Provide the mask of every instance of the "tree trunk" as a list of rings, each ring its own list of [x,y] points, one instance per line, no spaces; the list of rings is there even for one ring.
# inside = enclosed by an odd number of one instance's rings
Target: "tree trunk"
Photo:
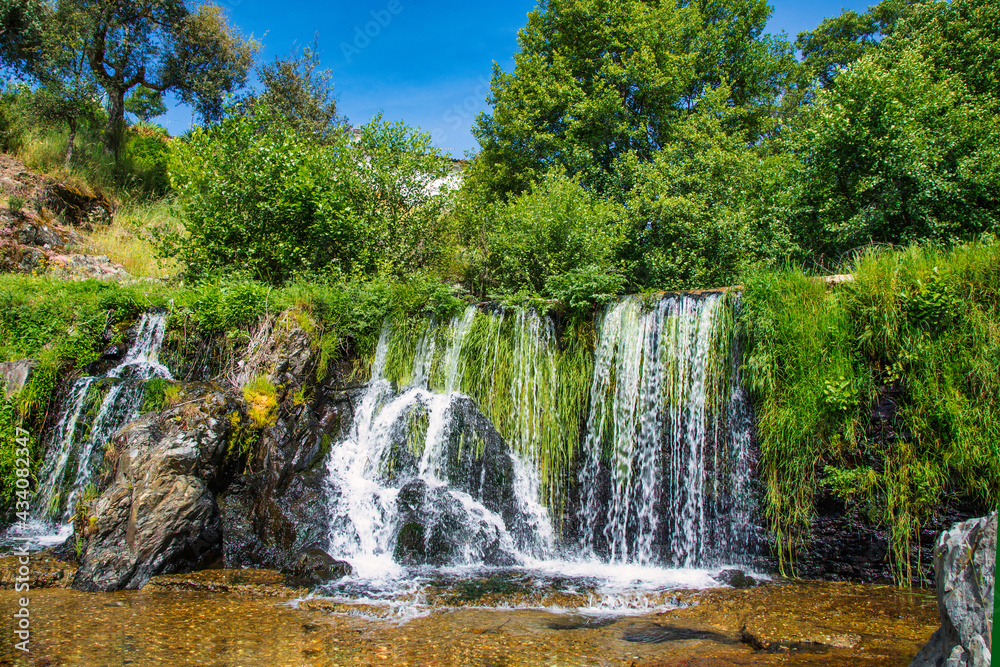
[[[124,97],[125,91],[109,90],[109,105],[108,110],[109,116],[105,131],[104,148],[105,153],[114,156],[116,163],[120,162],[123,136],[124,132]]]
[[[69,126],[69,132],[64,163],[64,169],[69,170],[74,150],[75,137],[77,132],[77,118],[71,118],[68,120]]]

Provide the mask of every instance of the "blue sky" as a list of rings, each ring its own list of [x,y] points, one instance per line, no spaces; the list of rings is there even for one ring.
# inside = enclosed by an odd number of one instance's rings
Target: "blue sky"
[[[354,124],[363,124],[381,110],[385,120],[401,120],[432,133],[435,145],[459,158],[476,145],[470,130],[475,114],[485,109],[493,61],[509,71],[513,66],[517,30],[526,23],[526,14],[536,6],[535,0],[505,0],[501,2],[454,0],[356,0],[350,3],[313,0],[288,0],[278,3],[255,0],[220,0],[228,11],[230,22],[247,34],[254,34],[265,46],[259,57],[269,61],[312,43],[317,36],[322,67],[332,69],[339,111]],[[813,2],[773,1],[774,12],[767,31],[793,36],[846,9],[865,11],[870,3],[817,0]],[[190,127],[191,109],[176,107],[160,120],[175,135]]]

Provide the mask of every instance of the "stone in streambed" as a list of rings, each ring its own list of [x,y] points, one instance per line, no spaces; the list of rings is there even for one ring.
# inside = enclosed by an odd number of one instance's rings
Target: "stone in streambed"
[[[191,391],[196,397],[162,413],[150,413],[122,429],[113,438],[112,456],[115,463],[113,482],[91,507],[85,526],[84,547],[72,587],[82,590],[103,591],[140,588],[154,575],[186,571],[200,567],[218,558],[222,539],[218,506],[211,488],[225,459],[230,422],[227,416],[237,408],[224,393],[200,385]]]
[[[713,577],[720,583],[730,586],[736,589],[744,589],[753,587],[758,585],[757,580],[752,577],[745,574],[742,570],[736,569],[731,569],[727,570],[723,570]]]
[[[335,559],[320,548],[312,548],[303,553],[292,569],[288,573],[291,585],[311,587],[348,576],[353,573],[353,568],[349,563]]]

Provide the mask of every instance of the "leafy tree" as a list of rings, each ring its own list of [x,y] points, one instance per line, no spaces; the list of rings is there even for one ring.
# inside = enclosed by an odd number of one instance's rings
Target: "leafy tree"
[[[337,104],[333,94],[332,71],[319,69],[318,46],[315,42],[312,47],[306,47],[301,54],[295,52],[283,59],[276,58],[273,63],[261,65],[258,69],[258,77],[265,88],[258,98],[267,106],[277,111],[291,127],[321,141],[330,141],[338,128]]]
[[[451,188],[455,186],[450,178],[454,171],[452,163],[433,146],[431,134],[413,130],[402,122],[385,122],[380,113],[349,136],[344,133],[338,135],[334,150],[338,158],[338,178],[353,211],[363,222],[364,243],[370,260],[364,269],[369,272],[400,274],[433,265],[441,259],[444,248],[455,241],[450,217],[446,215],[451,203]]]
[[[59,0],[52,6],[42,5],[45,28],[40,51],[18,54],[29,71],[37,75],[53,53],[72,48],[76,58],[88,63],[90,76],[107,98],[108,118],[105,134],[105,150],[119,157],[122,144],[126,96],[138,86],[160,93],[172,90],[183,102],[193,104],[205,120],[219,118],[224,96],[244,84],[257,44],[252,40],[245,40],[227,24],[220,7],[204,4],[191,11],[182,0],[98,0],[81,4],[72,0]]]
[[[727,78],[732,104],[766,109],[779,90],[789,55],[784,44],[760,36],[769,13],[765,3],[753,0],[679,3],[629,0],[612,4],[604,0],[545,0],[528,17],[528,24],[521,30],[513,74],[506,74],[495,65],[490,100],[492,113],[478,116],[473,131],[482,148],[476,159],[485,165],[469,176],[486,179],[490,192],[503,197],[521,192],[555,166],[581,177],[583,185],[605,192],[615,191],[614,164],[630,153],[646,162],[671,139],[673,124],[693,107],[705,91],[716,88]],[[739,120],[755,125],[762,123],[760,114],[747,114]]]
[[[1000,88],[1000,5],[992,0],[953,0],[949,2],[935,2],[917,5],[899,25],[899,29],[886,41],[886,48],[900,51],[916,47],[936,75],[954,74],[961,79],[971,94],[998,99]]]
[[[185,142],[174,142],[169,169],[172,183],[184,212],[185,236],[171,239],[167,247],[187,264],[189,275],[195,278],[223,271],[243,270],[253,277],[277,284],[287,280],[296,271],[320,270],[335,262],[342,271],[351,272],[355,263],[366,259],[356,220],[336,182],[336,166],[324,148],[297,135],[292,129],[276,127],[271,117],[262,113],[229,117],[214,126],[195,129]]]
[[[849,10],[836,17],[823,20],[816,29],[799,33],[794,46],[803,54],[799,70],[800,87],[806,87],[815,80],[823,87],[831,87],[838,71],[856,62],[871,49],[879,44],[883,38],[891,34],[901,19],[913,13],[914,7],[928,0],[884,0],[862,14]]]
[[[786,87],[789,74],[795,68],[792,47],[781,37],[764,34],[767,22],[773,12],[766,0],[694,0],[678,4],[689,4],[698,10],[700,25],[695,41],[696,57],[696,74],[686,100],[689,109],[711,91],[724,88],[728,93],[730,105],[743,108],[744,112],[731,120],[740,122],[738,129],[759,135],[769,129],[769,117],[774,100]]]
[[[174,142],[170,166],[171,179],[184,213],[186,235],[167,240],[166,250],[185,260],[192,278],[237,270],[276,285],[298,274],[332,274],[336,276],[414,271],[433,261],[448,238],[442,214],[446,199],[431,194],[427,183],[451,167],[430,148],[430,136],[413,132],[401,124],[389,124],[376,117],[354,141],[340,133],[330,145],[320,143],[286,125],[276,112],[257,102],[247,113],[230,115],[214,126],[196,129],[186,142]]]
[[[43,15],[44,6],[40,0],[0,0],[0,67],[17,74],[24,74],[26,66],[41,46],[41,36],[44,24]]]
[[[870,53],[838,75],[834,88],[819,92],[815,105],[805,111],[789,142],[801,166],[791,183],[797,188],[798,208],[793,217],[794,230],[804,248],[813,253],[838,253],[868,243],[904,243],[923,240],[949,243],[997,228],[1000,176],[995,166],[1000,162],[1000,131],[988,99],[972,96],[960,77],[937,71],[916,47],[900,50],[883,48]]]
[[[705,95],[694,112],[676,125],[676,138],[664,146],[649,163],[632,160],[622,165],[631,182],[626,198],[628,241],[623,254],[634,268],[633,279],[635,286],[665,289],[717,287],[736,283],[748,266],[783,256],[793,249],[785,224],[760,213],[772,203],[765,198],[776,186],[767,179],[774,171],[773,158],[763,157],[758,149],[749,145],[745,137],[726,129],[740,124],[740,109],[727,106],[730,93],[724,86]]]
[[[41,34],[41,43],[45,46],[38,51],[30,61],[31,73],[39,85],[32,96],[32,112],[42,124],[65,123],[69,128],[64,165],[68,170],[72,160],[76,136],[81,122],[97,120],[101,114],[100,101],[100,90],[93,77],[87,55],[82,46],[88,39],[87,26],[82,17],[73,7],[62,5],[49,9],[48,21]]]

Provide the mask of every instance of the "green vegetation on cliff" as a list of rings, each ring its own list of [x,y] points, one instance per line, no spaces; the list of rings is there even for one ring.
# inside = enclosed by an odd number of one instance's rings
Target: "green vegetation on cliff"
[[[0,360],[40,358],[30,386],[0,406],[0,477],[9,491],[12,424],[42,428],[58,379],[85,372],[146,308],[170,312],[168,346],[180,358],[208,345],[217,357],[241,350],[261,317],[294,308],[321,351],[321,375],[333,360],[348,360],[363,374],[387,316],[399,334],[387,360],[386,377],[403,382],[425,327],[448,320],[469,303],[493,299],[556,311],[559,335],[540,355],[537,384],[552,383],[559,391],[513,399],[527,376],[513,364],[518,322],[480,312],[471,323],[461,388],[475,399],[506,439],[518,439],[517,412],[543,413],[552,425],[532,447],[552,502],[571,475],[587,404],[596,307],[625,294],[744,284],[742,323],[748,343],[745,376],[754,394],[767,514],[783,568],[794,573],[796,555],[808,542],[816,494],[825,489],[889,530],[898,579],[911,579],[911,549],[921,525],[948,498],[995,509],[1000,475],[1000,336],[998,332],[1000,166],[1000,4],[983,0],[924,2],[885,0],[861,15],[848,11],[799,36],[794,45],[763,33],[771,9],[763,2],[542,0],[521,32],[513,72],[494,71],[489,111],[474,122],[481,148],[459,178],[425,133],[379,120],[351,129],[336,116],[329,73],[319,69],[315,50],[261,68],[264,91],[224,106],[221,95],[244,79],[255,43],[242,39],[213,8],[190,12],[175,1],[165,3],[162,80],[94,79],[81,64],[101,57],[84,37],[100,29],[86,3],[15,0],[0,15],[0,64],[31,81],[30,85],[7,82],[0,96],[0,148],[56,179],[110,194],[120,205],[112,226],[80,231],[81,245],[44,251],[108,254],[140,283],[62,282],[47,277],[0,275]],[[43,195],[20,186],[1,194],[6,210],[0,248],[19,263],[24,249],[14,236],[26,225],[70,223],[47,210]],[[206,124],[177,139],[144,122],[158,108],[160,88],[176,90],[196,105]],[[201,78],[177,74],[178,57],[200,58],[207,43],[223,49]],[[832,288],[812,275],[852,273],[854,280]],[[487,360],[484,341],[502,332],[503,342]],[[107,109],[98,104],[98,89],[114,94]],[[489,365],[492,386],[473,375]],[[125,70],[154,65],[130,59]]]
[[[981,243],[945,251],[915,246],[903,251],[869,251],[858,255],[850,266],[854,279],[834,288],[794,271],[760,273],[747,282],[743,302],[743,321],[747,338],[746,377],[753,392],[766,492],[766,510],[784,569],[794,573],[796,552],[808,542],[814,499],[821,484],[872,520],[890,529],[893,560],[899,581],[911,581],[912,551],[921,525],[947,496],[963,500],[986,510],[998,507],[1000,469],[1000,245]]]

